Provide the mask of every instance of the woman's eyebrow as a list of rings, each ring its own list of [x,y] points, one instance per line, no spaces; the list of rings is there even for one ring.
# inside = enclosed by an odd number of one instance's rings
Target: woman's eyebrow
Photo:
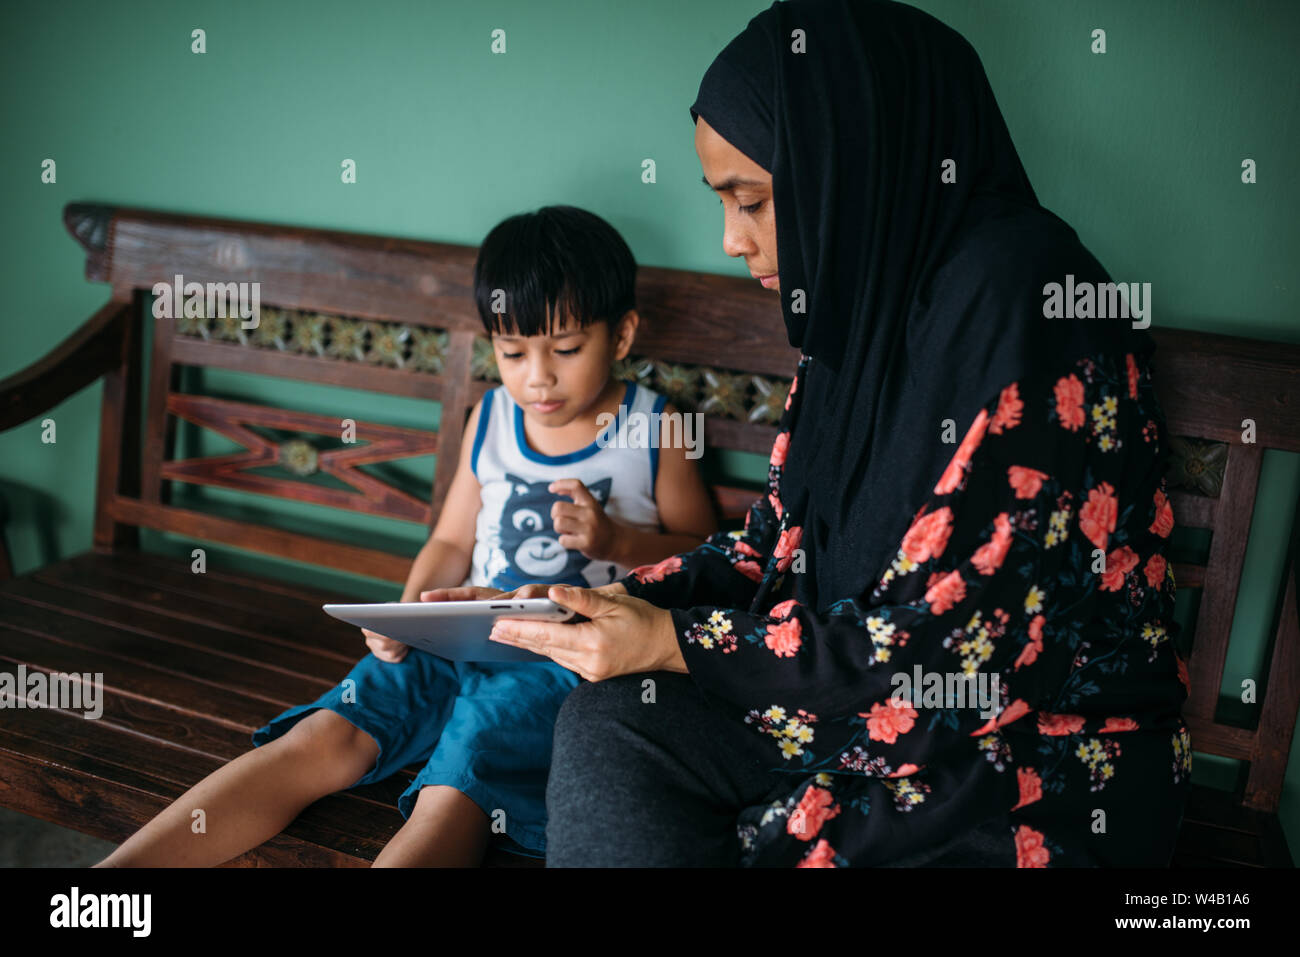
[[[767,185],[764,181],[760,181],[748,178],[734,176],[727,179],[716,186],[710,184],[706,177],[702,177],[702,183],[710,189],[716,192],[721,192],[730,191],[738,186],[763,187]]]

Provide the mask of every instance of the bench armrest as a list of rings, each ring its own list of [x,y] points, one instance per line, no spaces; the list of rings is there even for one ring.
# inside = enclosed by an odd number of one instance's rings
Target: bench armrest
[[[106,304],[70,336],[39,360],[0,382],[0,431],[5,431],[49,410],[105,373],[121,367],[125,359],[126,333],[134,302],[114,300]]]

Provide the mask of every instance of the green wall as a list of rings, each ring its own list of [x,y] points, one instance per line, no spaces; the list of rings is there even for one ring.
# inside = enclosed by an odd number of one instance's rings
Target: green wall
[[[687,108],[711,57],[767,3],[747,0],[554,0],[328,3],[52,3],[5,11],[0,39],[6,95],[0,107],[8,148],[0,152],[7,226],[0,241],[8,307],[0,322],[0,377],[48,352],[107,299],[107,289],[82,279],[83,255],[60,224],[64,203],[82,200],[474,244],[503,216],[548,203],[572,203],[597,211],[622,231],[642,264],[748,275],[720,252],[720,209],[700,185]],[[1069,221],[1118,280],[1152,282],[1156,324],[1298,343],[1299,184],[1290,170],[1300,150],[1300,74],[1292,63],[1300,29],[1300,4],[1254,0],[1079,0],[923,0],[917,4],[966,34],[980,54],[1041,201]],[[0,435],[0,491],[8,505],[7,535],[19,572],[85,549],[90,541],[99,387],[94,385],[54,409],[59,441],[42,445],[36,422]],[[1224,691],[1257,674],[1300,478],[1296,455],[1268,454]],[[209,373],[204,388],[315,408],[323,400],[357,417],[429,423],[434,412],[353,394]],[[213,549],[209,559],[389,597],[390,589]],[[1300,736],[1284,796],[1283,820],[1293,846],[1300,849]],[[346,527],[418,543],[418,530],[346,521]],[[1197,779],[1226,782],[1227,763],[1197,758]],[[761,460],[736,456],[723,467],[752,479],[762,475]],[[358,162],[358,183],[340,184],[342,159]],[[190,31],[207,31],[207,54],[190,53]],[[1090,31],[1106,29],[1108,53],[1092,54]],[[1241,160],[1258,164],[1258,184],[1240,183]],[[506,29],[507,53],[488,50],[494,28]],[[641,183],[641,161],[656,160],[657,184]],[[179,552],[189,545],[150,535],[149,546]],[[41,183],[41,162],[56,159],[57,183]],[[306,526],[319,518],[306,508],[292,517]]]

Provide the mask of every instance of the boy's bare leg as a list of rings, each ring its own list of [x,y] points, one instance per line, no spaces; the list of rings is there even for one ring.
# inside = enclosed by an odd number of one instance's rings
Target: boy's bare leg
[[[490,820],[472,799],[452,786],[424,786],[420,791],[410,817],[374,860],[375,867],[476,867],[482,864],[490,834]]]
[[[373,767],[380,750],[372,737],[332,711],[323,708],[302,719],[286,734],[238,757],[203,779],[150,821],[97,866],[101,867],[216,866],[256,847],[282,832],[305,807],[322,797],[350,787]],[[194,810],[204,811],[205,833],[193,833]]]

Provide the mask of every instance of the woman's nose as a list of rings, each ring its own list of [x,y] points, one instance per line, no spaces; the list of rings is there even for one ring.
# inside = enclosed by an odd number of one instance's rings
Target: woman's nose
[[[743,228],[733,221],[730,216],[724,220],[723,250],[726,255],[733,258],[748,257],[754,250],[753,240]]]

